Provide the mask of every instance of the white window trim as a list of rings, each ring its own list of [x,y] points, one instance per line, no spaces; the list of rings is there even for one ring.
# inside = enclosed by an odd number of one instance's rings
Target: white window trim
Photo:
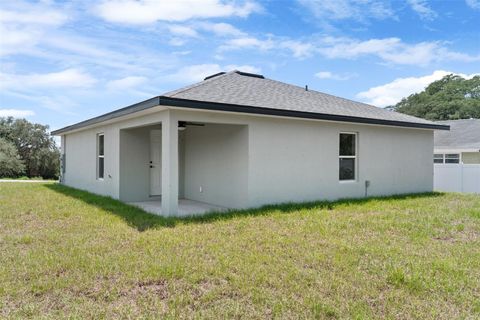
[[[444,164],[445,156],[445,154],[443,153],[434,153],[433,160],[434,164]],[[442,162],[440,163],[436,163],[435,160],[435,155],[439,155],[443,156],[441,158]]]
[[[462,162],[461,153],[445,153],[444,156],[444,164],[454,164],[454,165],[458,164],[462,164]],[[446,155],[458,155],[458,158],[459,162],[457,163],[447,163],[446,160],[447,160]]]
[[[62,180],[65,175],[66,171],[66,135],[62,135],[64,136],[61,136],[61,142],[63,142],[63,144],[61,146],[61,176]]]
[[[104,181],[105,174],[105,136],[104,132],[99,132],[101,133],[97,133],[96,138],[96,179],[100,181]],[[103,155],[99,155],[99,146],[100,136],[103,136]],[[100,168],[99,163],[100,163],[99,159],[101,158],[104,159],[103,162],[103,177],[100,177]]]
[[[358,142],[358,132],[354,132],[342,131],[338,134],[339,143],[338,144],[339,148],[338,157],[339,160],[342,158],[347,159],[355,159],[354,164],[354,179],[344,180],[340,180],[340,178],[338,178],[339,183],[354,183],[358,182],[358,154],[359,149]],[[355,156],[341,156],[340,153],[340,135],[343,134],[351,134],[355,136]],[[340,164],[338,170],[340,171]],[[339,162],[340,161],[336,162],[339,164]]]
[[[462,157],[462,153],[454,152],[448,152],[450,153],[442,152],[434,152],[433,161],[435,160],[435,155],[442,155],[442,162],[440,163],[435,163],[434,161],[434,165],[454,165],[463,164]],[[451,155],[453,154],[458,155],[459,162],[457,163],[447,163],[446,160],[446,156],[447,154]]]

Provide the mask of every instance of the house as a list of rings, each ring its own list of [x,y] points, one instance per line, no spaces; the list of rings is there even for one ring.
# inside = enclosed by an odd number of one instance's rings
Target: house
[[[268,79],[261,75],[235,71],[213,75],[196,84],[54,131],[61,139],[63,164],[61,182],[66,185],[113,197],[140,206],[153,213],[178,216],[228,208],[250,208],[273,203],[311,201],[323,199],[354,198],[375,195],[385,195],[433,191],[433,133],[435,129],[448,130],[448,126],[303,88]]]
[[[439,164],[457,164],[461,163],[466,164],[480,164],[480,119],[464,119],[462,120],[438,121],[437,123],[451,126],[450,127],[450,131],[436,131],[434,135],[434,163]]]
[[[450,131],[436,131],[434,135],[434,189],[440,191],[480,193],[480,119],[464,119],[460,120],[440,121],[436,123],[450,126]]]

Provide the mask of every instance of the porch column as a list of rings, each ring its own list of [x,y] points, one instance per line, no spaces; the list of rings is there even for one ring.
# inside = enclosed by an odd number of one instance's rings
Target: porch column
[[[162,195],[161,199],[162,211],[162,215],[167,216],[176,216],[178,213],[178,192],[179,188],[178,181],[179,183],[178,164],[178,121],[172,117],[171,112],[167,110],[167,115],[164,121],[162,121]]]

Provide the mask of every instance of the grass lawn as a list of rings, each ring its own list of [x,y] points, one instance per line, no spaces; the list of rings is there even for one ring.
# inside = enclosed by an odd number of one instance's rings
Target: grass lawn
[[[275,206],[187,220],[159,218],[114,200],[50,183],[0,183],[0,318],[154,318],[283,318],[358,319],[379,318],[402,319],[480,319],[480,196],[452,194],[428,194],[391,198]]]

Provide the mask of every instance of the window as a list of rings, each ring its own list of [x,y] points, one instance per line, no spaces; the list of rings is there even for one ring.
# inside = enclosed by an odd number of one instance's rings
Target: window
[[[98,134],[97,137],[97,178],[99,179],[103,179],[104,177],[104,134]]]
[[[357,144],[357,133],[340,133],[339,146],[339,180],[342,181],[356,180],[356,176]]]
[[[64,135],[60,138],[62,139],[61,141],[63,142],[61,146],[61,175],[64,176],[66,171],[66,136]]]
[[[458,164],[460,161],[460,155],[458,154],[445,154],[445,163]]]
[[[441,154],[434,154],[434,163],[441,164],[445,163],[444,162],[443,156],[445,155]]]
[[[61,157],[61,169],[62,169],[61,171],[63,175],[65,174],[66,170],[66,155],[64,152]]]
[[[434,163],[437,164],[459,164],[460,162],[460,154],[434,154]]]

